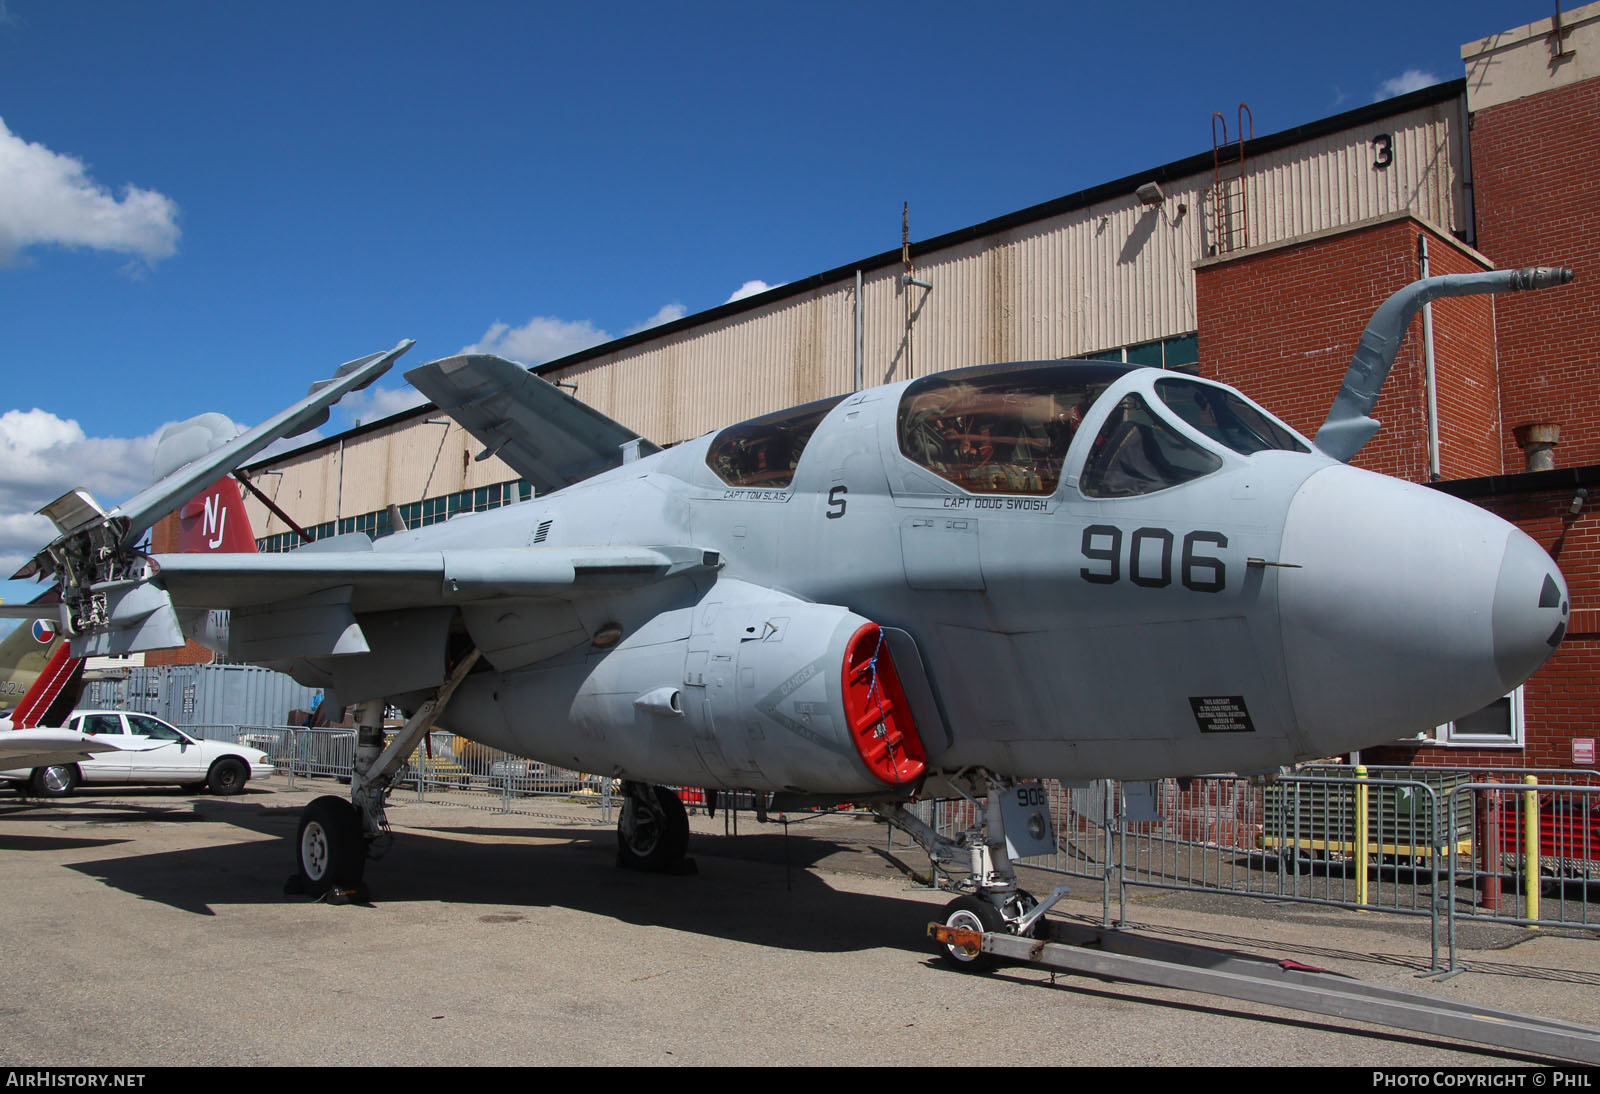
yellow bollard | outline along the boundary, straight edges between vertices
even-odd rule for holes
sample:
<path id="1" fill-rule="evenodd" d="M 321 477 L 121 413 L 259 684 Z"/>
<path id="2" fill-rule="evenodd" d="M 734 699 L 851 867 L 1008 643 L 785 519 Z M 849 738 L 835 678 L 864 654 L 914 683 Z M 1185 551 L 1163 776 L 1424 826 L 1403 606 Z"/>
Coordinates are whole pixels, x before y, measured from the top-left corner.
<path id="1" fill-rule="evenodd" d="M 1524 916 L 1531 921 L 1539 918 L 1541 874 L 1540 859 L 1540 816 L 1537 787 L 1537 776 L 1525 775 L 1523 779 L 1524 785 L 1535 789 L 1525 789 L 1523 795 L 1524 875 Z"/>
<path id="2" fill-rule="evenodd" d="M 1368 771 L 1364 765 L 1358 765 L 1355 769 L 1355 844 L 1358 868 L 1356 882 L 1356 903 L 1360 906 L 1367 906 L 1369 897 L 1368 874 L 1368 807 L 1369 787 L 1367 781 Z"/>

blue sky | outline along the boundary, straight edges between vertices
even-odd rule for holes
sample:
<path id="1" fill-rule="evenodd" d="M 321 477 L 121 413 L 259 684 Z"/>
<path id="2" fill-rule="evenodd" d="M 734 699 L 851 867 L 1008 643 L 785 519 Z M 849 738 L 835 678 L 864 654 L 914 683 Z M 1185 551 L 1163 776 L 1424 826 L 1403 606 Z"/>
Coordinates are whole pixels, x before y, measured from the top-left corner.
<path id="1" fill-rule="evenodd" d="M 214 409 L 248 424 L 289 403 L 336 363 L 415 337 L 405 367 L 476 344 L 534 363 L 651 323 L 719 305 L 750 282 L 779 284 L 898 246 L 901 202 L 910 201 L 912 238 L 926 238 L 1209 148 L 1211 112 L 1250 102 L 1259 136 L 1462 74 L 1459 44 L 1550 15 L 1547 0 L 1310 4 L 781 3 L 274 2 L 0 0 L 0 563 L 8 572 L 49 536 L 33 509 L 76 484 L 111 503 L 142 485 L 153 435 L 165 423 Z M 400 372 L 334 418 L 334 428 L 398 407 Z M 0 594 L 13 601 L 33 587 L 4 584 Z"/>

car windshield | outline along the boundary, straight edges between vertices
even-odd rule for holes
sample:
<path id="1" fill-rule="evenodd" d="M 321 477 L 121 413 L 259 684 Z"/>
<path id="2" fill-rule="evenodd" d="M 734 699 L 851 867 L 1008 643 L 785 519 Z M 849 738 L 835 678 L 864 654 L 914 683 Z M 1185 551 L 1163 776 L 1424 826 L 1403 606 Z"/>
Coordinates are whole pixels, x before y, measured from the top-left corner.
<path id="1" fill-rule="evenodd" d="M 151 717 L 129 714 L 128 719 L 131 733 L 154 740 L 181 741 L 186 739 L 179 731 L 163 722 Z"/>

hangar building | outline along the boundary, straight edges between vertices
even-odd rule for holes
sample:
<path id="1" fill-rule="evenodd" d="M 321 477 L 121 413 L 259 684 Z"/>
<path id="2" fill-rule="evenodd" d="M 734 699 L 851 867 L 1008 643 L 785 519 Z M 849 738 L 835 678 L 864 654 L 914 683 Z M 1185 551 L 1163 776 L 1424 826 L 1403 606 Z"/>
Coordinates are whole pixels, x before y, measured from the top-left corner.
<path id="1" fill-rule="evenodd" d="M 1557 558 L 1569 581 L 1574 609 L 1566 642 L 1534 680 L 1493 708 L 1367 758 L 1448 765 L 1560 766 L 1593 761 L 1600 690 L 1600 497 L 1588 498 L 1600 478 L 1600 242 L 1590 203 L 1600 188 L 1600 2 L 1461 46 L 1465 77 L 1259 138 L 1246 106 L 1212 115 L 1211 148 L 1149 170 L 852 263 L 532 368 L 545 379 L 574 387 L 579 399 L 659 443 L 669 443 L 791 405 L 954 367 L 1014 360 L 1096 357 L 1190 371 L 1235 385 L 1306 433 L 1314 433 L 1338 388 L 1365 323 L 1382 299 L 1419 276 L 1531 265 L 1567 265 L 1578 271 L 1575 284 L 1547 292 L 1440 300 L 1414 322 L 1376 412 L 1385 426 L 1355 463 L 1468 498 L 1518 523 Z M 529 497 L 531 488 L 457 426 L 426 406 L 370 423 L 244 470 L 276 506 L 315 537 L 355 531 L 387 535 L 391 503 L 413 527 Z M 300 534 L 253 497 L 247 504 L 263 551 L 296 547 Z M 155 546 L 165 550 L 174 529 L 164 522 Z M 1529 461 L 1528 451 L 1554 457 L 1553 468 Z"/>

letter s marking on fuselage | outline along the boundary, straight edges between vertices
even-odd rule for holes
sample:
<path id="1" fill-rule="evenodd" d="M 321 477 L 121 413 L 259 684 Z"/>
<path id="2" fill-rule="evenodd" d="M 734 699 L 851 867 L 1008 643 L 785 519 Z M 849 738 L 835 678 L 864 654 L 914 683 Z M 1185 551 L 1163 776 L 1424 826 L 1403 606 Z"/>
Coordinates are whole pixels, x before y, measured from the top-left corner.
<path id="1" fill-rule="evenodd" d="M 829 509 L 825 516 L 829 519 L 839 519 L 845 514 L 847 507 L 845 496 L 848 491 L 846 486 L 838 485 L 831 488 L 828 495 Z"/>

